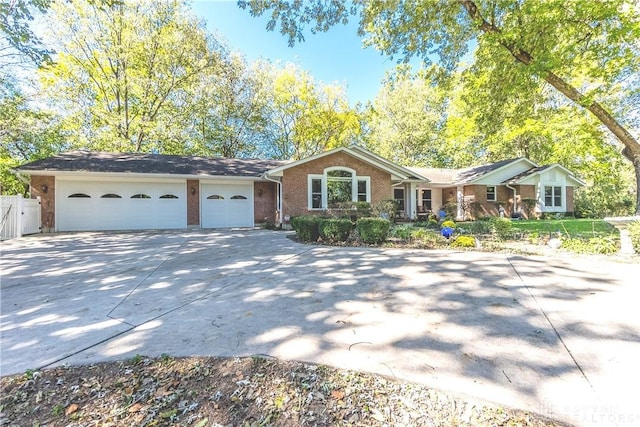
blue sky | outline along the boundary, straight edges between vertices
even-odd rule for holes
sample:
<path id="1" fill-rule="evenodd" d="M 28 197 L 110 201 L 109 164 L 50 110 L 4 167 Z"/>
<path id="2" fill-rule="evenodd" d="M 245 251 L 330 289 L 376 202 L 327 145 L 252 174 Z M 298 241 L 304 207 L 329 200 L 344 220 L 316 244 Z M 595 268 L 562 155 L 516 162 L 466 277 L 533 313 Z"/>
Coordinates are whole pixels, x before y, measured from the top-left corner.
<path id="1" fill-rule="evenodd" d="M 309 72 L 316 80 L 326 83 L 339 83 L 346 87 L 350 103 L 363 102 L 374 99 L 380 87 L 380 82 L 386 71 L 395 68 L 396 60 L 383 55 L 373 48 L 363 49 L 361 40 L 357 35 L 357 23 L 355 19 L 346 26 L 337 26 L 330 29 L 327 33 L 309 34 L 302 43 L 297 43 L 292 49 L 288 45 L 288 39 L 276 30 L 271 32 L 266 31 L 267 16 L 253 18 L 247 10 L 240 9 L 235 1 L 223 0 L 193 0 L 192 10 L 200 18 L 206 21 L 209 31 L 219 33 L 228 43 L 232 50 L 242 52 L 248 61 L 252 62 L 260 57 L 274 61 L 293 62 Z"/>

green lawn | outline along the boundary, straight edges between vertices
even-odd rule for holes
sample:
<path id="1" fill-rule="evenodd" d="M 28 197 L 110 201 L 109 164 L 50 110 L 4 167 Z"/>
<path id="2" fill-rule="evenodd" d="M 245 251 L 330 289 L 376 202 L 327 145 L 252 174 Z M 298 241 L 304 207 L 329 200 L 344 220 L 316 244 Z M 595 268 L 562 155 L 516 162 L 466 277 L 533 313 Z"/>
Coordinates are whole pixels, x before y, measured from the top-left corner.
<path id="1" fill-rule="evenodd" d="M 559 220 L 516 220 L 512 221 L 512 226 L 514 231 L 531 232 L 538 232 L 540 235 L 559 232 L 563 234 L 568 234 L 572 237 L 591 237 L 598 236 L 603 237 L 613 235 L 617 235 L 618 231 L 611 225 L 600 219 L 563 219 Z"/>

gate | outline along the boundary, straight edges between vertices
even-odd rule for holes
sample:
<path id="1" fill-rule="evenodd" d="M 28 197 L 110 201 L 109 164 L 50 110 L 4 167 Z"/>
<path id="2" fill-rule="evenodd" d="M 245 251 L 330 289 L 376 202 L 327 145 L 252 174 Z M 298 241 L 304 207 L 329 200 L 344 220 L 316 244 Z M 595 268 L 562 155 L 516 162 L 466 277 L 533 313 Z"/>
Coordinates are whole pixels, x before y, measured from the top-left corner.
<path id="1" fill-rule="evenodd" d="M 24 199 L 21 194 L 16 196 L 0 196 L 0 240 L 5 240 L 18 237 L 29 234 L 39 233 L 41 230 L 41 209 L 40 198 L 34 199 Z"/>

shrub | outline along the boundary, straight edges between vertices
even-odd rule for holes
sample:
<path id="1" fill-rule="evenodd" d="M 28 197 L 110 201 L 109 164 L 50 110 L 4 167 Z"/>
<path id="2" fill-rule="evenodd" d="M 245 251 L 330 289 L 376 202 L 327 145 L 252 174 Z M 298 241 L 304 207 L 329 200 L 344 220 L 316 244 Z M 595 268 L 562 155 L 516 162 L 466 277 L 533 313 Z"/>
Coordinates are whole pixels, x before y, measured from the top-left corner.
<path id="1" fill-rule="evenodd" d="M 373 207 L 373 214 L 380 217 L 384 219 L 388 219 L 390 221 L 394 221 L 395 217 L 396 217 L 397 207 L 395 200 L 385 200 L 380 202 Z"/>
<path id="2" fill-rule="evenodd" d="M 411 238 L 415 241 L 419 243 L 419 244 L 428 248 L 435 248 L 441 246 L 445 246 L 445 239 L 438 233 L 434 231 L 422 228 L 412 229 Z"/>
<path id="3" fill-rule="evenodd" d="M 640 221 L 634 221 L 627 226 L 629 232 L 633 247 L 636 253 L 640 254 Z"/>
<path id="4" fill-rule="evenodd" d="M 594 237 L 589 239 L 575 238 L 571 238 L 563 239 L 561 247 L 575 253 L 588 254 L 612 254 L 617 252 L 618 248 L 614 239 L 612 238 Z"/>
<path id="5" fill-rule="evenodd" d="M 320 236 L 324 239 L 330 241 L 346 241 L 352 229 L 352 222 L 348 219 L 321 218 L 318 222 L 318 231 Z"/>
<path id="6" fill-rule="evenodd" d="M 491 233 L 500 240 L 504 240 L 511 237 L 512 233 L 512 224 L 510 219 L 506 218 L 494 217 L 489 221 Z"/>
<path id="7" fill-rule="evenodd" d="M 385 241 L 388 236 L 390 225 L 390 221 L 382 218 L 361 218 L 356 222 L 356 227 L 361 240 L 365 243 L 369 243 L 373 244 Z"/>
<path id="8" fill-rule="evenodd" d="M 445 220 L 441 225 L 442 228 L 449 227 L 453 229 L 457 228 L 456 227 L 456 223 L 454 221 L 450 220 Z"/>
<path id="9" fill-rule="evenodd" d="M 399 226 L 395 226 L 391 228 L 390 235 L 391 237 L 398 238 L 404 240 L 409 240 L 412 236 L 412 232 L 414 228 L 414 227 L 407 225 L 401 225 Z"/>
<path id="10" fill-rule="evenodd" d="M 299 240 L 307 242 L 314 242 L 318 240 L 319 234 L 319 221 L 318 217 L 310 215 L 305 216 L 301 216 L 292 218 L 291 223 L 293 228 L 296 232 L 296 236 L 297 236 Z"/>
<path id="11" fill-rule="evenodd" d="M 475 237 L 473 236 L 466 235 L 462 236 L 458 236 L 450 245 L 451 247 L 466 248 L 472 247 L 475 248 L 476 244 Z"/>
<path id="12" fill-rule="evenodd" d="M 491 224 L 489 221 L 479 220 L 474 222 L 471 222 L 465 225 L 470 234 L 487 234 L 491 233 Z"/>

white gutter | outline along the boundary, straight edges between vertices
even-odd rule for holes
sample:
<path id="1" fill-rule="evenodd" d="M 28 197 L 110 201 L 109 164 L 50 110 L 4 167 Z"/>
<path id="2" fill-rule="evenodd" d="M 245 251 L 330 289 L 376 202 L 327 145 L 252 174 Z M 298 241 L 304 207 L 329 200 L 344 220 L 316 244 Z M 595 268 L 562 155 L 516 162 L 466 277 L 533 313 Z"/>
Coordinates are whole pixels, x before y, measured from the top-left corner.
<path id="1" fill-rule="evenodd" d="M 264 179 L 273 182 L 277 184 L 278 191 L 278 195 L 277 200 L 278 225 L 282 226 L 283 222 L 282 211 L 282 184 L 280 180 L 273 179 L 268 177 L 266 173 L 262 175 L 263 180 Z"/>
<path id="2" fill-rule="evenodd" d="M 512 187 L 510 184 L 506 183 L 505 186 L 510 189 L 513 190 L 513 209 L 512 216 L 517 210 L 517 192 L 516 188 Z"/>

